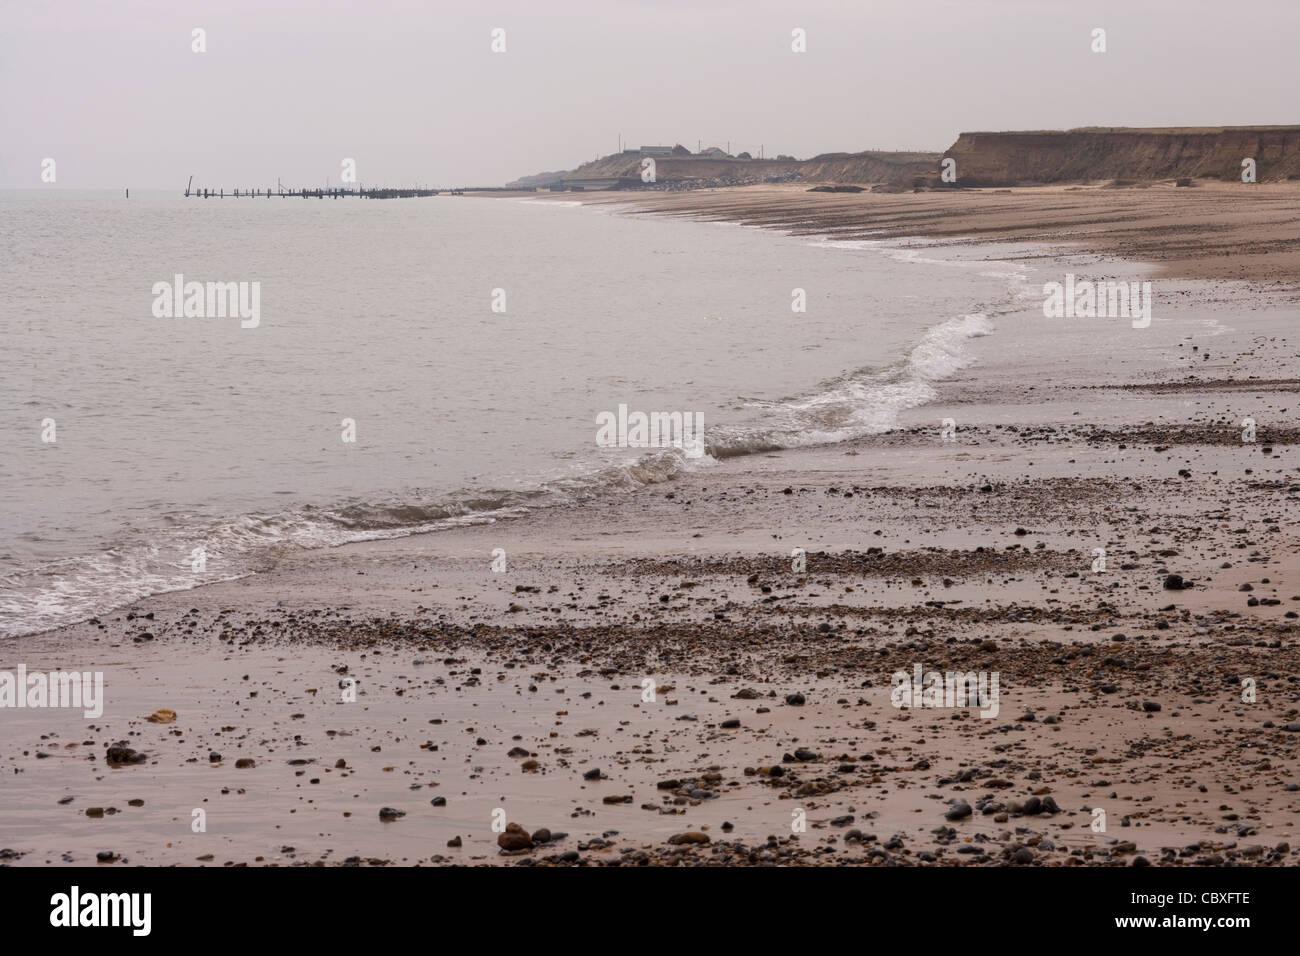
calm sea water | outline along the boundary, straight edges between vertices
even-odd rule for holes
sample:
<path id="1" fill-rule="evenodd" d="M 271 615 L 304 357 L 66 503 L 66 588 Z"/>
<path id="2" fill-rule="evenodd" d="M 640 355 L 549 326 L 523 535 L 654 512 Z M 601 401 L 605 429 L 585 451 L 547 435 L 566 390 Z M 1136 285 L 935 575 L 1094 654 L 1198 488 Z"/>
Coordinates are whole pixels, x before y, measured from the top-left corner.
<path id="1" fill-rule="evenodd" d="M 0 631 L 16 635 L 84 618 L 145 595 L 255 573 L 281 550 L 432 530 L 660 479 L 683 467 L 708 467 L 713 457 L 846 438 L 889 428 L 900 410 L 932 399 L 931 384 L 965 365 L 968 338 L 988 333 L 1013 296 L 1014 276 L 930 263 L 879 248 L 821 243 L 732 226 L 644 217 L 548 201 L 445 197 L 404 200 L 232 200 L 0 193 L 0 304 L 6 345 L 0 383 Z M 679 452 L 597 448 L 596 416 L 623 404 L 633 410 L 698 412 L 704 416 L 707 457 L 689 462 Z M 260 282 L 260 325 L 242 329 L 239 318 L 156 318 L 153 286 L 180 273 L 187 281 Z M 791 311 L 794 288 L 806 290 L 807 312 Z M 355 421 L 355 442 L 343 442 L 343 419 Z M 505 312 L 493 312 L 494 290 L 504 290 Z M 195 548 L 205 551 L 205 570 L 194 571 Z"/>

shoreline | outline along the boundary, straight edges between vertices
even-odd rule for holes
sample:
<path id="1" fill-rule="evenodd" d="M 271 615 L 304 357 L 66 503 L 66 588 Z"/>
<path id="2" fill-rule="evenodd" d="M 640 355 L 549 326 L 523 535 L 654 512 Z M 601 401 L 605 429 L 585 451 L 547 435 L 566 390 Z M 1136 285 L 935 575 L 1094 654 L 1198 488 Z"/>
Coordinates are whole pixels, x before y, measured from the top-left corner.
<path id="1" fill-rule="evenodd" d="M 986 244 L 1032 242 L 1038 246 L 1028 258 L 1098 257 L 1100 261 L 1149 264 L 1161 279 L 1236 279 L 1260 283 L 1294 301 L 1300 300 L 1300 245 L 1294 223 L 1300 216 L 1300 183 L 1232 184 L 1203 182 L 1190 189 L 1162 183 L 1140 183 L 1124 186 L 1070 184 L 1004 188 L 980 187 L 919 192 L 835 194 L 809 193 L 807 185 L 760 185 L 685 191 L 630 191 L 584 194 L 585 205 L 611 204 L 650 213 L 731 222 L 841 240 L 919 240 L 937 246 L 978 249 Z M 536 196 L 538 201 L 575 202 L 570 193 Z"/>
<path id="2" fill-rule="evenodd" d="M 749 454 L 635 489 L 510 520 L 292 554 L 264 574 L 141 600 L 92 622 L 8 640 L 0 667 L 106 669 L 110 708 L 93 724 L 59 711 L 10 711 L 11 742 L 0 767 L 24 798 L 0 815 L 0 829 L 19 864 L 84 863 L 106 848 L 125 864 L 520 863 L 571 865 L 1096 865 L 1241 863 L 1296 865 L 1297 770 L 1296 613 L 1300 608 L 1294 301 L 1289 247 L 1279 238 L 1221 299 L 1195 300 L 1233 269 L 1210 247 L 1198 283 L 1176 281 L 1190 259 L 1153 264 L 1180 301 L 1143 344 L 1118 345 L 1100 368 L 1070 338 L 1096 336 L 1097 326 L 1033 336 L 1006 315 L 993 335 L 972 341 L 980 362 L 935 384 L 936 400 L 904 412 L 896 430 L 832 445 Z M 1003 696 L 998 717 L 892 707 L 889 675 L 918 666 L 999 672 Z M 504 855 L 490 824 L 497 807 L 514 823 L 569 835 Z M 1085 245 L 1051 264 L 1083 273 L 1143 270 Z M 655 213 L 718 215 L 718 199 L 686 194 L 646 200 Z M 775 228 L 790 199 L 779 189 L 738 218 Z M 141 765 L 104 768 L 99 752 L 120 739 L 148 755 Z M 1244 403 L 1260 422 L 1255 444 L 1235 438 Z M 339 700 L 341 668 L 360 681 L 357 703 Z M 190 831 L 191 810 L 208 810 L 207 833 Z M 161 707 L 179 713 L 170 726 L 143 719 Z M 1108 550 L 1105 574 L 1090 571 L 1094 546 Z M 489 570 L 494 547 L 508 554 L 506 573 Z M 938 438 L 940 418 L 955 418 L 954 441 Z M 1254 680 L 1256 703 L 1240 701 L 1242 677 Z M 985 243 L 941 240 L 978 256 Z M 793 548 L 806 550 L 806 571 L 791 569 Z M 1094 807 L 1106 810 L 1107 830 L 1093 831 Z M 808 829 L 791 833 L 793 811 L 803 810 Z M 641 698 L 647 678 L 659 688 L 654 704 Z M 1170 573 L 1193 586 L 1166 590 Z M 381 822 L 382 806 L 406 815 Z"/>

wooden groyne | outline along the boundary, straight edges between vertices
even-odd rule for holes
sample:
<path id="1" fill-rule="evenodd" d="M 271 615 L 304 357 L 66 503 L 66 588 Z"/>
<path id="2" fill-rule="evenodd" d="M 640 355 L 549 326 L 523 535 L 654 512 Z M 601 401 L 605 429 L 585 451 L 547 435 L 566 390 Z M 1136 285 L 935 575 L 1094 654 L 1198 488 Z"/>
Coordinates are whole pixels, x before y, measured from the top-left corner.
<path id="1" fill-rule="evenodd" d="M 215 189 L 207 187 L 192 188 L 192 176 L 184 194 L 188 198 L 329 198 L 334 199 L 352 197 L 371 199 L 414 198 L 437 196 L 444 192 L 454 195 L 462 194 L 463 190 L 446 190 L 418 187 L 341 187 L 288 189 L 278 186 L 274 189 L 244 188 L 235 188 L 228 190 L 223 187 Z"/>

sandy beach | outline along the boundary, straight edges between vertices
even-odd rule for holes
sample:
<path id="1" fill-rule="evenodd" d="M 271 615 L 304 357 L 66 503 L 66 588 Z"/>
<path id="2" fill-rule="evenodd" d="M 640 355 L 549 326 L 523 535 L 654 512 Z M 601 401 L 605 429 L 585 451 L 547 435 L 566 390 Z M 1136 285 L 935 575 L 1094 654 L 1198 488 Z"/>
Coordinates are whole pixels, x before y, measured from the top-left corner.
<path id="1" fill-rule="evenodd" d="M 287 552 L 271 572 L 144 600 L 85 623 L 4 643 L 0 669 L 104 671 L 107 705 L 100 719 L 60 710 L 15 709 L 6 715 L 0 847 L 13 865 L 626 865 L 1110 866 L 1295 865 L 1300 859 L 1300 687 L 1297 430 L 1300 188 L 1052 188 L 885 195 L 815 195 L 791 186 L 637 196 L 636 209 L 775 228 L 811 238 L 875 241 L 963 260 L 1046 263 L 1060 273 L 1155 278 L 1159 299 L 1151 336 L 1120 336 L 1100 366 L 1070 338 L 1096 333 L 1076 322 L 1045 338 L 1032 309 L 998 317 L 996 333 L 975 341 L 976 363 L 939 384 L 939 400 L 906 413 L 903 428 L 846 443 L 733 457 L 672 479 L 492 523 L 325 550 Z M 996 707 L 895 707 L 895 674 L 920 670 L 998 675 Z M 589 201 L 629 204 L 627 195 L 593 195 Z M 1242 441 L 1244 417 L 1256 421 L 1255 441 Z"/>
<path id="2" fill-rule="evenodd" d="M 1159 278 L 1240 279 L 1283 294 L 1300 292 L 1300 238 L 1295 227 L 1300 211 L 1300 188 L 1291 183 L 1244 184 L 1200 181 L 1191 187 L 1179 187 L 1170 182 L 1146 182 L 1123 185 L 1061 185 L 990 189 L 962 189 L 893 193 L 813 193 L 802 183 L 682 192 L 608 193 L 589 201 L 621 203 L 647 211 L 726 221 L 836 239 L 908 240 L 920 237 L 955 246 L 1018 242 L 1035 243 L 1034 257 L 1085 254 L 1152 265 Z"/>

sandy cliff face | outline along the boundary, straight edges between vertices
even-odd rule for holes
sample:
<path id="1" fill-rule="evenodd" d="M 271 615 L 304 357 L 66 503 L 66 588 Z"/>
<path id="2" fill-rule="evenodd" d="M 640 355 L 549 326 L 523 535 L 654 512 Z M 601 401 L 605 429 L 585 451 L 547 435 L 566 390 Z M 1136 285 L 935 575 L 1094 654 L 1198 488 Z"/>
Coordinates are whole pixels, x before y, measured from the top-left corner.
<path id="1" fill-rule="evenodd" d="M 802 181 L 832 183 L 910 183 L 913 177 L 923 175 L 935 168 L 940 156 L 930 153 L 902 153 L 873 151 L 848 154 L 842 153 L 820 155 L 800 164 Z"/>
<path id="2" fill-rule="evenodd" d="M 1113 129 L 1089 128 L 1061 131 L 1003 132 L 964 132 L 944 155 L 956 160 L 957 183 L 970 186 L 1002 186 L 1038 182 L 1215 178 L 1240 182 L 1243 158 L 1255 159 L 1257 182 L 1300 179 L 1300 126 L 1161 129 Z"/>

